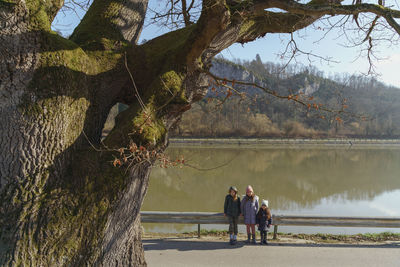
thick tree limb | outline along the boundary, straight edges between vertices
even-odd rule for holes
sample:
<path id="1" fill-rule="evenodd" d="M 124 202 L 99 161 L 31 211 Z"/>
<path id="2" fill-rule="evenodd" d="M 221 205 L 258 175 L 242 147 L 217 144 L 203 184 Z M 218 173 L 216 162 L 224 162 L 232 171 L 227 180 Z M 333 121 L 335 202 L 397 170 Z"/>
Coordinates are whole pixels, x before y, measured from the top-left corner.
<path id="1" fill-rule="evenodd" d="M 103 42 L 104 47 L 95 46 L 96 49 L 102 48 L 109 49 L 111 45 L 118 41 L 127 41 L 132 43 L 136 43 L 139 37 L 144 21 L 145 14 L 147 9 L 148 0 L 125 0 L 109 1 L 95 0 L 85 15 L 81 22 L 74 31 L 70 38 L 78 44 L 88 46 L 92 43 Z M 106 41 L 101 39 L 109 40 L 109 44 L 105 44 Z"/>
<path id="2" fill-rule="evenodd" d="M 400 25 L 393 19 L 400 18 L 400 11 L 389 8 L 384 7 L 380 5 L 370 4 L 342 5 L 336 4 L 337 5 L 317 4 L 301 4 L 295 1 L 275 1 L 276 3 L 275 7 L 285 10 L 290 13 L 313 16 L 333 15 L 353 15 L 363 13 L 372 13 L 379 16 L 385 18 L 389 25 L 400 35 Z"/>

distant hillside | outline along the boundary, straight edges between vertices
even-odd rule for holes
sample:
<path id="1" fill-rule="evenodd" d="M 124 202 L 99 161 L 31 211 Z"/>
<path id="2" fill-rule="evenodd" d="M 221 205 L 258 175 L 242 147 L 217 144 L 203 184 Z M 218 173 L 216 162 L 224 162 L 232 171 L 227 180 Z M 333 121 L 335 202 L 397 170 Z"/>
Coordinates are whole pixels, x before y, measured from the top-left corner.
<path id="1" fill-rule="evenodd" d="M 272 63 L 263 63 L 258 56 L 254 61 L 231 62 L 221 59 L 215 59 L 211 72 L 220 77 L 256 83 L 275 91 L 283 95 L 304 93 L 307 97 L 312 98 L 314 103 L 319 103 L 334 109 L 340 109 L 345 101 L 346 110 L 354 114 L 361 114 L 365 116 L 365 120 L 358 117 L 341 114 L 322 113 L 313 109 L 309 110 L 286 100 L 281 100 L 266 94 L 260 90 L 252 87 L 234 87 L 247 94 L 247 98 L 241 102 L 239 98 L 231 97 L 220 107 L 216 102 L 225 98 L 225 89 L 210 90 L 205 99 L 193 105 L 192 109 L 185 113 L 180 124 L 172 132 L 172 136 L 195 137 L 331 137 L 335 136 L 389 138 L 400 137 L 400 89 L 386 85 L 373 78 L 345 75 L 325 78 L 322 72 L 314 68 L 288 66 L 284 72 L 280 71 L 282 66 Z M 337 122 L 337 117 L 344 121 Z"/>

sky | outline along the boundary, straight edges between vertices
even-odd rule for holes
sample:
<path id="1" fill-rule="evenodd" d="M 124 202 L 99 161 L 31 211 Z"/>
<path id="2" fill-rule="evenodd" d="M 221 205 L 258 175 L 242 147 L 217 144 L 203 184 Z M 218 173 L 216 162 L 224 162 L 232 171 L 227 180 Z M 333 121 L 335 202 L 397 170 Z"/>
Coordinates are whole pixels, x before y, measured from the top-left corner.
<path id="1" fill-rule="evenodd" d="M 365 53 L 360 56 L 359 48 L 349 47 L 344 46 L 349 44 L 339 31 L 332 31 L 328 33 L 324 28 L 323 24 L 320 23 L 297 32 L 293 35 L 297 45 L 303 52 L 316 54 L 318 57 L 309 57 L 299 55 L 295 60 L 302 65 L 312 65 L 323 71 L 326 77 L 332 76 L 336 73 L 346 73 L 360 75 L 368 74 L 369 64 L 367 59 Z M 280 57 L 291 37 L 287 34 L 267 34 L 265 37 L 244 45 L 235 44 L 221 52 L 220 55 L 229 60 L 239 59 L 246 60 L 252 60 L 259 54 L 263 62 L 286 63 L 288 59 Z M 400 43 L 389 47 L 387 43 L 382 43 L 377 46 L 379 60 L 375 60 L 375 75 L 377 79 L 389 85 L 392 85 L 400 88 L 400 77 L 399 73 L 400 59 Z M 61 32 L 64 36 L 68 36 L 79 23 L 85 12 L 82 10 L 76 10 L 76 12 L 59 12 L 53 24 L 53 29 Z M 139 43 L 145 40 L 149 40 L 166 32 L 167 30 L 148 23 L 147 21 L 140 37 Z M 150 7 L 154 9 L 162 2 L 159 0 L 150 0 Z M 320 57 L 325 58 L 330 57 L 334 62 L 328 62 L 319 58 Z"/>
<path id="2" fill-rule="evenodd" d="M 299 38 L 297 43 L 301 50 L 308 53 L 312 53 L 325 58 L 330 57 L 334 62 L 328 62 L 316 57 L 309 58 L 305 56 L 299 56 L 297 61 L 305 65 L 312 65 L 323 71 L 326 76 L 332 76 L 336 73 L 346 73 L 359 75 L 363 75 L 367 74 L 370 66 L 365 55 L 358 56 L 360 53 L 358 48 L 347 48 L 342 46 L 340 41 L 336 40 L 336 36 L 328 36 L 322 41 L 315 43 L 318 38 L 318 33 L 309 33 L 306 40 Z M 280 55 L 284 50 L 288 41 L 288 35 L 278 34 L 270 34 L 264 38 L 245 45 L 235 44 L 221 53 L 226 59 L 232 59 L 237 58 L 251 60 L 255 58 L 256 54 L 260 55 L 262 61 L 269 61 L 277 63 L 286 63 L 288 59 L 281 60 Z M 400 78 L 399 74 L 400 58 L 400 46 L 388 48 L 384 47 L 379 48 L 380 59 L 375 62 L 375 77 L 384 83 L 396 86 L 400 88 Z"/>

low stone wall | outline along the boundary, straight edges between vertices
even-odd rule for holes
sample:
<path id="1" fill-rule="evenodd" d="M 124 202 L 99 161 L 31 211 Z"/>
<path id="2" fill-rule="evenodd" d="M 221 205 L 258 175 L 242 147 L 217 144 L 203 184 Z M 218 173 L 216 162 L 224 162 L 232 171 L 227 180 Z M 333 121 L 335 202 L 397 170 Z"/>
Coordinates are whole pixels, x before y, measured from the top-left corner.
<path id="1" fill-rule="evenodd" d="M 396 146 L 400 147 L 400 139 L 343 139 L 339 138 L 321 139 L 286 139 L 284 138 L 280 139 L 276 138 L 272 139 L 242 138 L 171 138 L 170 143 L 174 145 L 200 145 L 221 144 L 244 145 L 327 145 L 356 146 Z"/>

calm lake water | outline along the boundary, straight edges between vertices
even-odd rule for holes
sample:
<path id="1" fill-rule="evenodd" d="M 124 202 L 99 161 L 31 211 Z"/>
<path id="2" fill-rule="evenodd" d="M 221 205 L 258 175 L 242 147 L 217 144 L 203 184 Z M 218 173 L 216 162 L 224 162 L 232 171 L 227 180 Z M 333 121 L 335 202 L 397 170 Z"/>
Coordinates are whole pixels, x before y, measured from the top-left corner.
<path id="1" fill-rule="evenodd" d="M 331 147 L 283 146 L 277 148 L 273 146 L 189 146 L 185 147 L 172 145 L 167 151 L 171 158 L 183 155 L 186 161 L 191 167 L 162 169 L 158 167 L 153 169 L 148 192 L 142 210 L 151 211 L 188 211 L 223 212 L 224 199 L 230 185 L 236 185 L 240 194 L 244 194 L 246 185 L 251 184 L 260 199 L 268 199 L 273 213 L 280 214 L 366 216 L 400 216 L 400 148 Z M 389 231 L 400 233 L 400 229 L 364 228 L 308 227 L 279 226 L 279 232 L 324 233 L 341 233 L 345 234 Z M 197 230 L 197 225 L 144 224 L 145 230 L 153 232 L 180 232 Z M 226 225 L 202 225 L 202 229 L 227 229 Z M 240 231 L 245 232 L 242 226 Z"/>

